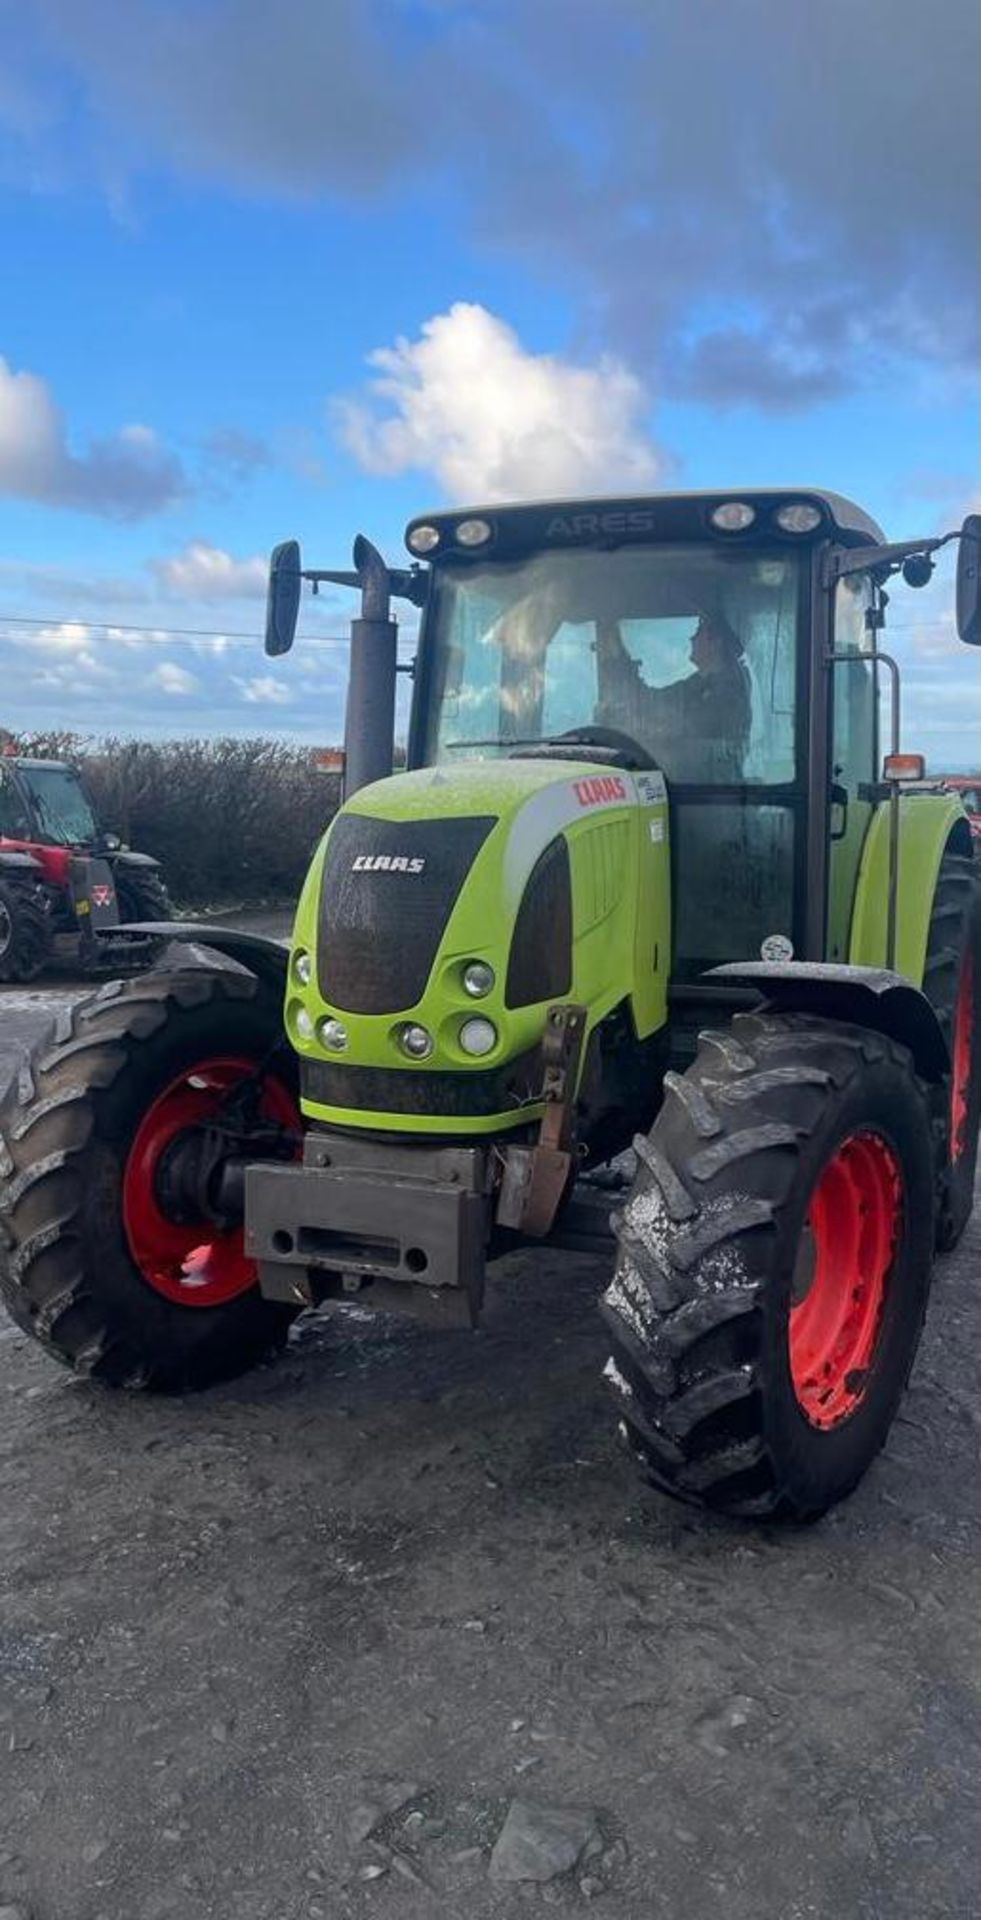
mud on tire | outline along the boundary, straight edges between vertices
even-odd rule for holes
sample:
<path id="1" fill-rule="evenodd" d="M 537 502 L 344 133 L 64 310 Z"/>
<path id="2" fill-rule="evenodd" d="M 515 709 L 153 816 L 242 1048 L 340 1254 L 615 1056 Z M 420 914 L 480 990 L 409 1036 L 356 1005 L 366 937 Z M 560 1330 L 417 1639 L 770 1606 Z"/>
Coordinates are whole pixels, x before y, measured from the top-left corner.
<path id="1" fill-rule="evenodd" d="M 283 1036 L 279 1000 L 249 974 L 193 970 L 112 983 L 60 1014 L 54 1031 L 25 1063 L 0 1105 L 0 1294 L 14 1320 L 60 1361 L 107 1384 L 175 1391 L 197 1388 L 242 1372 L 286 1338 L 292 1312 L 263 1299 L 253 1283 L 220 1305 L 185 1304 L 167 1296 L 140 1272 L 124 1222 L 123 1185 L 135 1137 L 154 1101 L 197 1062 L 222 1056 L 264 1061 Z M 275 1077 L 293 1099 L 295 1088 L 293 1058 L 283 1043 L 275 1055 Z"/>
<path id="2" fill-rule="evenodd" d="M 927 1300 L 933 1239 L 933 1187 L 928 1102 L 905 1049 L 861 1028 L 806 1016 L 763 1013 L 739 1016 L 725 1032 L 702 1034 L 696 1060 L 684 1076 L 666 1075 L 664 1104 L 648 1139 L 639 1139 L 636 1184 L 615 1226 L 620 1247 L 615 1272 L 601 1307 L 614 1349 L 606 1371 L 628 1444 L 650 1482 L 676 1497 L 736 1514 L 803 1520 L 815 1518 L 853 1489 L 884 1441 L 915 1356 Z M 856 1206 L 855 1244 L 867 1266 L 879 1244 L 883 1280 L 865 1366 L 838 1381 L 838 1401 L 798 1382 L 791 1361 L 790 1318 L 816 1232 L 810 1218 L 827 1171 L 847 1163 L 848 1154 L 888 1170 L 895 1198 L 886 1239 L 866 1246 L 861 1206 Z"/>

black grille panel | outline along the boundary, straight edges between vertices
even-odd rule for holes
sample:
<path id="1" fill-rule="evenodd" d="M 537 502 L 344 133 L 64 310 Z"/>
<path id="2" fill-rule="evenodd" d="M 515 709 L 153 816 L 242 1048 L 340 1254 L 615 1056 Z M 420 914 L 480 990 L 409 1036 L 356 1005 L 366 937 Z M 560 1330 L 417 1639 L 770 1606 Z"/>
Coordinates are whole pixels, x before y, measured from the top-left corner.
<path id="1" fill-rule="evenodd" d="M 570 866 L 567 843 L 560 835 L 548 845 L 535 863 L 526 885 L 514 929 L 506 981 L 505 1002 L 509 1008 L 523 1007 L 547 999 L 558 999 L 570 991 L 572 976 L 572 908 Z"/>
<path id="2" fill-rule="evenodd" d="M 414 1006 L 423 995 L 445 927 L 475 857 L 495 823 L 495 816 L 401 822 L 343 813 L 331 829 L 324 869 L 318 924 L 318 973 L 321 992 L 329 1005 L 353 1013 L 395 1013 Z"/>
<path id="3" fill-rule="evenodd" d="M 480 1117 L 506 1112 L 540 1097 L 543 1077 L 540 1050 L 536 1047 L 501 1067 L 482 1070 L 469 1069 L 452 1072 L 361 1067 L 330 1061 L 300 1060 L 301 1096 L 319 1104 L 356 1110 L 416 1115 Z"/>

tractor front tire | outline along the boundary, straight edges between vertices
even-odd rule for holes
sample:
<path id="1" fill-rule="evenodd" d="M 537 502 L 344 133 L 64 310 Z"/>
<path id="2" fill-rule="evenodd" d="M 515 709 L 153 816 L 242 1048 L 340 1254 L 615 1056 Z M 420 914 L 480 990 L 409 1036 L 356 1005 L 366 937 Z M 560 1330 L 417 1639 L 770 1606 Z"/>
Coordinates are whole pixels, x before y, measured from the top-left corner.
<path id="1" fill-rule="evenodd" d="M 0 1295 L 16 1323 L 74 1371 L 113 1386 L 181 1392 L 240 1374 L 285 1340 L 293 1312 L 260 1296 L 255 1268 L 245 1257 L 241 1224 L 218 1222 L 166 1201 L 168 1158 L 189 1133 L 226 1114 L 229 1091 L 255 1081 L 260 1122 L 299 1136 L 295 1064 L 283 1037 L 279 1000 L 245 972 L 194 970 L 109 982 L 100 992 L 66 1010 L 0 1102 Z"/>
<path id="2" fill-rule="evenodd" d="M 31 888 L 22 882 L 0 876 L 0 983 L 28 982 L 37 976 L 49 955 L 50 945 L 48 921 Z"/>
<path id="3" fill-rule="evenodd" d="M 972 1213 L 981 1124 L 981 892 L 976 865 L 970 856 L 947 851 L 941 863 L 930 922 L 923 988 L 935 1011 L 950 1052 L 952 1069 L 947 1109 L 942 1116 L 942 1166 L 936 1228 L 937 1250 L 950 1252 L 960 1241 Z"/>
<path id="4" fill-rule="evenodd" d="M 124 924 L 151 921 L 170 921 L 174 919 L 174 908 L 156 869 L 121 865 L 115 866 L 114 875 L 120 923 Z M 154 966 L 167 944 L 166 940 L 149 937 L 134 953 L 134 963 L 144 967 Z"/>
<path id="5" fill-rule="evenodd" d="M 638 1139 L 636 1182 L 617 1225 L 619 1259 L 601 1308 L 614 1348 L 606 1372 L 628 1444 L 651 1483 L 677 1498 L 737 1515 L 801 1521 L 816 1519 L 855 1487 L 886 1439 L 916 1353 L 930 1285 L 934 1198 L 928 1097 L 904 1048 L 868 1030 L 816 1017 L 762 1013 L 737 1016 L 726 1032 L 702 1034 L 696 1060 L 683 1076 L 666 1075 L 664 1104 L 648 1139 Z"/>

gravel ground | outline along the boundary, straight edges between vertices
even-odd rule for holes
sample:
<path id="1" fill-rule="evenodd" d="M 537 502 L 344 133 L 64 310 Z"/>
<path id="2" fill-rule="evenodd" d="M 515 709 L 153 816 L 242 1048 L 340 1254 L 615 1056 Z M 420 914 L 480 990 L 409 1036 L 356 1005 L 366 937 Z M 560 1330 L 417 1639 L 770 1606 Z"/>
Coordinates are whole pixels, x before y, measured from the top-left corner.
<path id="1" fill-rule="evenodd" d="M 0 1920 L 362 1920 L 506 1920 L 536 1905 L 595 1910 L 613 1920 L 937 1919 L 978 1913 L 981 1503 L 978 1490 L 981 1208 L 960 1251 L 942 1264 L 915 1379 L 886 1454 L 851 1501 L 818 1527 L 790 1533 L 711 1521 L 643 1491 L 617 1449 L 598 1377 L 605 1351 L 593 1304 L 605 1276 L 593 1260 L 555 1255 L 515 1258 L 497 1268 L 482 1331 L 450 1334 L 349 1309 L 301 1322 L 286 1357 L 230 1386 L 181 1402 L 112 1395 L 72 1381 L 5 1322 L 0 1327 Z M 18 1041 L 42 1029 L 64 985 L 0 995 L 0 1072 L 11 1071 Z M 527 1869 L 550 1877 L 514 1884 L 502 1875 Z"/>

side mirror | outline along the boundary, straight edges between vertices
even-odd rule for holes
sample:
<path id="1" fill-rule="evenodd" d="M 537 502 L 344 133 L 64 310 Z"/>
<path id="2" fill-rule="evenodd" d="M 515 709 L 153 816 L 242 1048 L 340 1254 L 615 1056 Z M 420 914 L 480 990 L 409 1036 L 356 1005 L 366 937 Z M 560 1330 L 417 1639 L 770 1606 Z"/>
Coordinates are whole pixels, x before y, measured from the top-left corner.
<path id="1" fill-rule="evenodd" d="M 264 652 L 270 657 L 286 654 L 293 645 L 298 618 L 301 590 L 301 564 L 299 543 L 293 539 L 276 545 L 271 556 L 266 611 Z"/>
<path id="2" fill-rule="evenodd" d="M 959 636 L 963 642 L 976 646 L 981 645 L 981 595 L 979 591 L 979 560 L 981 556 L 981 514 L 970 514 L 964 519 L 959 543 L 956 582 L 956 623 Z"/>

